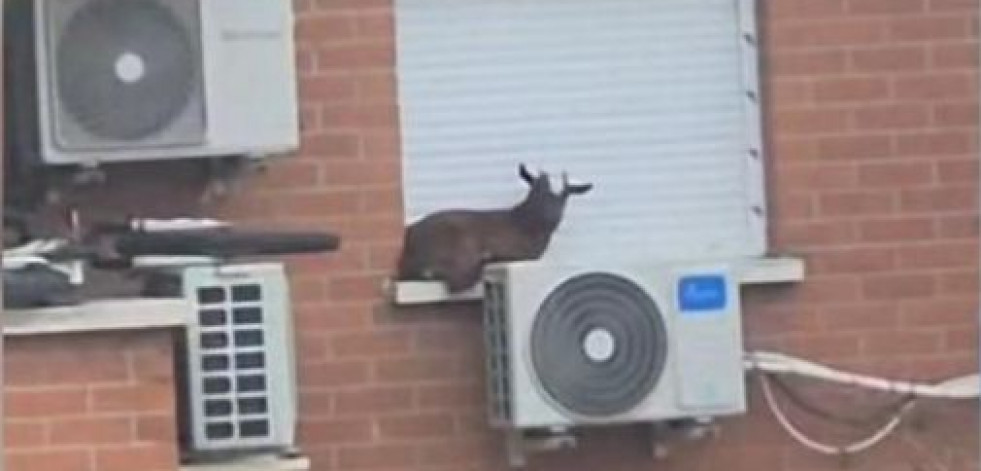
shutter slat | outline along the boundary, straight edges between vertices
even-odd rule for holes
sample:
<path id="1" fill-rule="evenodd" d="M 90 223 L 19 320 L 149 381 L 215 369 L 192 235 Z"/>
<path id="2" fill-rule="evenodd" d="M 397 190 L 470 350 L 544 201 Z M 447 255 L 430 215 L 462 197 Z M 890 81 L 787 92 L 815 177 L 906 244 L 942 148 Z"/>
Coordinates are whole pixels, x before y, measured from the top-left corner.
<path id="1" fill-rule="evenodd" d="M 573 201 L 546 257 L 657 258 L 758 255 L 763 245 L 761 230 L 753 225 L 747 193 L 762 182 L 748 172 L 745 158 L 756 126 L 748 121 L 744 61 L 751 60 L 741 40 L 740 22 L 747 0 L 539 0 L 520 2 L 500 0 L 396 0 L 398 71 L 404 162 L 403 174 L 407 223 L 441 208 L 502 208 L 521 198 L 526 188 L 515 172 L 519 161 L 558 172 L 567 169 L 573 177 L 595 183 L 594 191 Z"/>

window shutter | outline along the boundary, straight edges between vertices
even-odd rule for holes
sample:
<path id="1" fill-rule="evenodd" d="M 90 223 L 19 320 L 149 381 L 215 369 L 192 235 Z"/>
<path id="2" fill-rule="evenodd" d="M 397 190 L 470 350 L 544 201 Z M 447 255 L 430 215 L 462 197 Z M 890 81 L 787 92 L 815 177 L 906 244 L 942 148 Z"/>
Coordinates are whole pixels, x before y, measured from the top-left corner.
<path id="1" fill-rule="evenodd" d="M 404 194 L 407 223 L 439 209 L 504 207 L 518 201 L 527 189 L 516 174 L 519 161 L 595 184 L 592 193 L 570 199 L 566 215 L 546 256 L 578 259 L 699 258 L 761 255 L 766 249 L 754 2 L 741 0 L 396 0 L 399 87 L 402 129 Z"/>

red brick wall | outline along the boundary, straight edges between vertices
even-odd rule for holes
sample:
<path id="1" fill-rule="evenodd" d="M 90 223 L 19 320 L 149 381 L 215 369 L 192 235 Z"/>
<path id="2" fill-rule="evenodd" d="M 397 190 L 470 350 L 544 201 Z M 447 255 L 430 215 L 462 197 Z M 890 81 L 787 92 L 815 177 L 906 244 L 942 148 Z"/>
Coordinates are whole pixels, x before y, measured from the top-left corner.
<path id="1" fill-rule="evenodd" d="M 862 371 L 933 379 L 976 369 L 978 292 L 978 4 L 976 0 L 770 0 L 764 17 L 766 74 L 773 250 L 805 255 L 810 270 L 807 281 L 796 287 L 757 287 L 746 293 L 745 317 L 749 346 L 775 348 Z M 397 254 L 401 225 L 400 160 L 391 0 L 297 0 L 303 131 L 301 155 L 279 164 L 221 210 L 226 215 L 268 224 L 332 228 L 344 236 L 343 251 L 329 256 L 304 258 L 291 264 L 299 341 L 303 449 L 312 457 L 315 470 L 504 470 L 499 438 L 484 425 L 482 345 L 478 315 L 474 306 L 398 309 L 385 304 L 379 289 Z M 741 469 L 802 470 L 839 469 L 840 462 L 800 450 L 776 428 L 752 387 L 751 415 L 728 421 L 718 442 L 684 446 L 667 464 L 656 464 L 648 458 L 645 434 L 633 427 L 591 431 L 579 450 L 534 458 L 531 470 Z M 973 404 L 942 407 L 930 403 L 916 419 L 922 427 L 854 461 L 855 469 L 882 470 L 929 462 L 915 443 L 922 443 L 950 469 L 975 469 L 977 456 L 977 409 Z M 886 397 L 819 391 L 830 407 L 850 408 L 882 403 Z M 839 430 L 832 438 L 855 438 Z"/>
<path id="2" fill-rule="evenodd" d="M 56 335 L 4 338 L 4 462 L 6 471 L 33 471 L 48 470 L 71 471 L 175 471 L 177 467 L 171 340 L 168 332 Z"/>

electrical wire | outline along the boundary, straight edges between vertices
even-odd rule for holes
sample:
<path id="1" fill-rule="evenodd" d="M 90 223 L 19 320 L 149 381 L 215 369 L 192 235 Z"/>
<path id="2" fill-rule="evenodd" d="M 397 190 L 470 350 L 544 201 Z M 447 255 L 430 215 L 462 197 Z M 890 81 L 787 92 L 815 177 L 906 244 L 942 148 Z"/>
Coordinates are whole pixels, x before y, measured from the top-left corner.
<path id="1" fill-rule="evenodd" d="M 791 356 L 778 353 L 757 351 L 746 353 L 744 360 L 744 367 L 749 370 L 757 370 L 771 373 L 799 375 L 836 383 L 899 394 L 923 397 L 953 399 L 975 399 L 981 395 L 981 384 L 978 373 L 955 378 L 936 384 L 926 384 L 891 380 L 836 370 L 829 367 Z"/>
<path id="2" fill-rule="evenodd" d="M 917 397 L 952 399 L 956 400 L 975 399 L 981 396 L 981 379 L 978 374 L 966 375 L 935 384 L 928 384 L 891 380 L 836 370 L 823 365 L 780 353 L 756 351 L 747 353 L 744 358 L 745 370 L 758 370 L 765 402 L 781 427 L 796 441 L 807 448 L 822 454 L 842 457 L 861 452 L 874 446 L 896 431 L 905 416 L 915 406 Z M 845 385 L 901 394 L 906 397 L 881 427 L 865 438 L 846 445 L 833 445 L 821 442 L 806 435 L 788 418 L 775 399 L 770 378 L 781 374 L 792 374 Z M 837 417 L 820 408 L 809 407 L 807 411 L 828 417 Z"/>
<path id="3" fill-rule="evenodd" d="M 903 417 L 914 407 L 916 401 L 911 401 L 905 404 L 887 423 L 867 437 L 847 445 L 830 445 L 811 438 L 799 430 L 788 418 L 775 400 L 767 375 L 761 373 L 760 379 L 765 401 L 780 426 L 794 439 L 802 445 L 812 450 L 826 455 L 839 456 L 850 455 L 864 451 L 879 443 L 895 431 L 902 421 Z"/>
<path id="4" fill-rule="evenodd" d="M 887 420 L 895 414 L 908 402 L 913 400 L 914 396 L 906 396 L 899 400 L 878 408 L 871 413 L 863 417 L 851 417 L 825 409 L 813 403 L 778 375 L 773 373 L 760 373 L 767 375 L 767 379 L 794 405 L 802 411 L 819 418 L 827 421 L 852 427 L 864 429 Z"/>

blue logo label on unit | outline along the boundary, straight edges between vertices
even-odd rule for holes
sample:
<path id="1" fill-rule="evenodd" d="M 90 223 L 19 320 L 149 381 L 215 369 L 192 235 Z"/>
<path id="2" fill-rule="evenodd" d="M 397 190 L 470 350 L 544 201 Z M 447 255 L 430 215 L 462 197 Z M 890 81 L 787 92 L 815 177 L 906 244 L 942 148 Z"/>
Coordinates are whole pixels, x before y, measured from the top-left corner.
<path id="1" fill-rule="evenodd" d="M 677 296 L 681 312 L 693 312 L 718 311 L 724 309 L 727 305 L 727 294 L 725 278 L 720 275 L 696 275 L 682 277 L 679 281 L 677 287 Z"/>

